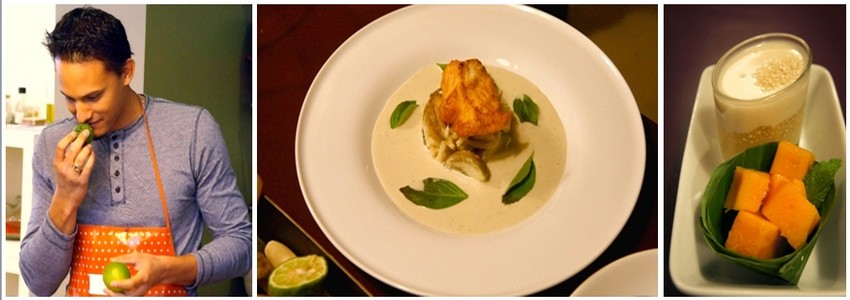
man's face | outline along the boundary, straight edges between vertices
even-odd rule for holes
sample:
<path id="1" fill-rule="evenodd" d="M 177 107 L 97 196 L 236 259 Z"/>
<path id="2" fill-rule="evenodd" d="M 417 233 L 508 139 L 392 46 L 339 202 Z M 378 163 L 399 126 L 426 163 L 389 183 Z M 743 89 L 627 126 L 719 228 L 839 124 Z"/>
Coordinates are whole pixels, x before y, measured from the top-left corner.
<path id="1" fill-rule="evenodd" d="M 130 83 L 126 76 L 107 71 L 103 62 L 95 59 L 84 62 L 67 62 L 57 58 L 54 62 L 60 92 L 65 96 L 66 104 L 69 110 L 79 123 L 89 123 L 92 127 L 96 138 L 102 137 L 108 132 L 119 128 L 115 127 L 127 124 L 122 124 L 125 108 L 131 99 L 125 99 L 134 93 L 128 93 L 125 87 Z"/>

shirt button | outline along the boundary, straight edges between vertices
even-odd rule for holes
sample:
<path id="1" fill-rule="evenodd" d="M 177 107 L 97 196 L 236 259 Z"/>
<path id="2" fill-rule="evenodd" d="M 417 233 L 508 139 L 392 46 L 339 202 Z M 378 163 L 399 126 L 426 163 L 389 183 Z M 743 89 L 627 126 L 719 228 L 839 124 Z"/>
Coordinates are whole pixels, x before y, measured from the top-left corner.
<path id="1" fill-rule="evenodd" d="M 117 161 L 119 160 L 119 156 L 117 154 L 115 157 L 114 155 L 114 160 Z"/>
<path id="2" fill-rule="evenodd" d="M 114 173 L 114 176 L 118 177 L 120 174 L 120 173 L 117 169 Z"/>
<path id="3" fill-rule="evenodd" d="M 114 149 L 118 149 L 119 145 L 118 143 L 114 143 L 113 146 Z"/>
<path id="4" fill-rule="evenodd" d="M 121 189 L 120 185 L 119 187 L 116 187 L 115 191 L 117 192 L 115 193 L 120 193 Z"/>

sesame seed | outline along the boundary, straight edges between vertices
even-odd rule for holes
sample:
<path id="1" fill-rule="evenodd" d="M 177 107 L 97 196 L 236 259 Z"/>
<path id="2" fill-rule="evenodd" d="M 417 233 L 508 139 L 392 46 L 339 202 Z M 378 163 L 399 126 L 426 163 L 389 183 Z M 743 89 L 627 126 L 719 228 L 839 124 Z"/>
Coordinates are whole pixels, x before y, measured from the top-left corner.
<path id="1" fill-rule="evenodd" d="M 781 58 L 775 59 L 768 59 L 759 67 L 753 75 L 756 81 L 755 84 L 762 89 L 763 92 L 768 92 L 783 88 L 791 84 L 794 80 L 798 78 L 803 68 L 803 62 L 801 58 L 797 56 L 789 54 Z"/>

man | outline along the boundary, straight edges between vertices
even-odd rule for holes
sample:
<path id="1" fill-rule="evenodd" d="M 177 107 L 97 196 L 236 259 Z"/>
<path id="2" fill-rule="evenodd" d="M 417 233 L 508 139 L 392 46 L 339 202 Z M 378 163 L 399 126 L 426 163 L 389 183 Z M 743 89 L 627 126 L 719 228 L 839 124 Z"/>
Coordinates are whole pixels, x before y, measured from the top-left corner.
<path id="1" fill-rule="evenodd" d="M 130 86 L 136 67 L 123 25 L 112 15 L 95 8 L 83 7 L 68 12 L 47 35 L 45 44 L 53 57 L 59 90 L 65 96 L 68 109 L 74 117 L 59 121 L 45 128 L 37 140 L 33 163 L 34 203 L 27 233 L 21 244 L 20 270 L 27 285 L 36 295 L 52 295 L 70 270 L 71 280 L 66 288 L 69 295 L 196 295 L 197 286 L 243 275 L 251 268 L 251 226 L 246 205 L 238 190 L 221 132 L 210 113 L 204 109 L 136 93 Z M 102 274 L 108 262 L 121 262 L 130 266 L 132 277 L 113 281 L 107 287 L 102 278 L 112 279 L 112 274 Z M 200 249 L 200 245 L 204 224 L 213 231 L 215 239 Z M 94 131 L 73 132 L 77 123 L 88 123 Z M 89 134 L 96 139 L 90 144 L 84 144 Z"/>

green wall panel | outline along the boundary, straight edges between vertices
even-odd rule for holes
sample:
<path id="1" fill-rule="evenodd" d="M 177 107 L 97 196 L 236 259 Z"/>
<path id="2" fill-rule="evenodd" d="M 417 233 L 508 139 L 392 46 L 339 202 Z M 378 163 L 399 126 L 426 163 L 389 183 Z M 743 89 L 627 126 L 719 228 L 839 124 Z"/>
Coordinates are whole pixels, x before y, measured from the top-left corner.
<path id="1" fill-rule="evenodd" d="M 239 187 L 250 208 L 253 173 L 251 167 L 252 143 L 251 100 L 251 6 L 239 5 L 147 5 L 146 34 L 145 93 L 174 101 L 202 106 L 210 111 L 221 127 L 233 168 L 236 173 Z M 228 281 L 200 288 L 199 293 L 203 295 L 223 295 L 232 294 Z"/>

